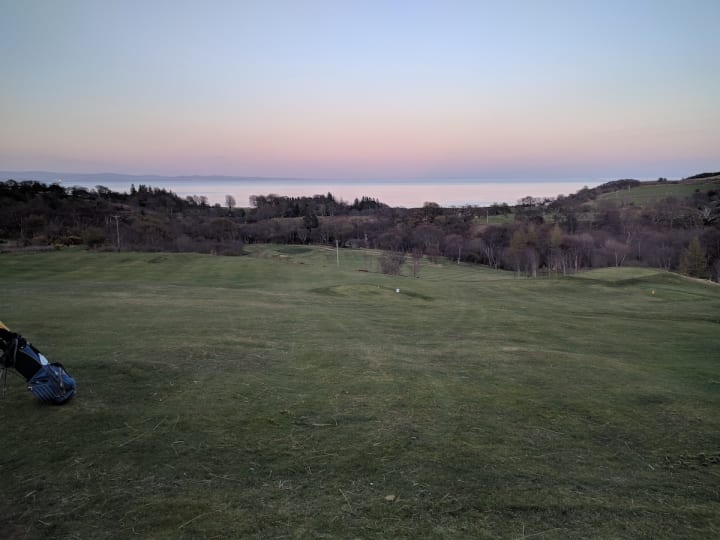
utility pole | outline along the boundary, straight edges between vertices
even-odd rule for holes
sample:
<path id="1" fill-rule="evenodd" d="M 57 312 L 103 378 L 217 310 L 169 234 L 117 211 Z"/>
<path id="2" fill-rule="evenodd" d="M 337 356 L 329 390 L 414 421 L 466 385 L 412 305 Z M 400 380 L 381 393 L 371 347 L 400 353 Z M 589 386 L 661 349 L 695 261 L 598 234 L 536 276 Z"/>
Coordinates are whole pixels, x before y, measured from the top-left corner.
<path id="1" fill-rule="evenodd" d="M 113 215 L 112 218 L 114 218 L 116 222 L 116 229 L 117 247 L 117 251 L 120 251 L 120 242 L 119 221 L 119 215 Z"/>
<path id="2" fill-rule="evenodd" d="M 336 261 L 338 268 L 339 266 L 339 241 L 340 240 L 336 239 Z"/>

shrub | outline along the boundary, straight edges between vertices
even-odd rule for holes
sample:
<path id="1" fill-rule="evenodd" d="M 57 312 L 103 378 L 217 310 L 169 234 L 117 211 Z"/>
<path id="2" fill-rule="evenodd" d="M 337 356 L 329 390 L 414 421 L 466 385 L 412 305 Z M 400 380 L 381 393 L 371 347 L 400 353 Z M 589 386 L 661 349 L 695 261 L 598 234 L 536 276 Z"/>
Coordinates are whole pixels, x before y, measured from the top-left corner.
<path id="1" fill-rule="evenodd" d="M 378 259 L 380 270 L 383 274 L 394 275 L 398 275 L 402 266 L 405 261 L 405 254 L 400 252 L 385 252 Z"/>
<path id="2" fill-rule="evenodd" d="M 96 248 L 103 244 L 106 240 L 104 231 L 97 227 L 88 227 L 83 233 L 83 240 L 88 248 Z"/>

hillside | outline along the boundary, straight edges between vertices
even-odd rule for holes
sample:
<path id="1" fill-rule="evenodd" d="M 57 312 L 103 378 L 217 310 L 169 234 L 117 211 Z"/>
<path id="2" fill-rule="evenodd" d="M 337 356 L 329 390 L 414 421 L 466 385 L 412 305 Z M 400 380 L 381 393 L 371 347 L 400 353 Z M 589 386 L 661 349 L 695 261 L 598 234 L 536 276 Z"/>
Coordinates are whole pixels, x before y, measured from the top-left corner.
<path id="1" fill-rule="evenodd" d="M 98 253 L 71 249 L 48 253 L 0 254 L 2 321 L 24 335 L 53 361 L 61 361 L 78 380 L 78 395 L 63 407 L 40 407 L 17 377 L 10 377 L 0 413 L 3 536 L 10 538 L 244 538 L 299 537 L 326 538 L 661 537 L 710 538 L 720 529 L 717 477 L 720 472 L 719 365 L 720 288 L 672 274 L 644 269 L 605 269 L 573 277 L 532 280 L 472 265 L 422 261 L 419 278 L 379 274 L 377 251 L 340 249 L 340 255 L 325 247 L 249 245 L 245 258 L 169 253 Z"/>
<path id="2" fill-rule="evenodd" d="M 693 181 L 698 182 L 702 182 L 708 180 L 713 180 L 715 181 L 720 180 L 720 171 L 718 172 L 710 172 L 702 173 L 691 176 L 684 179 L 684 182 L 691 182 Z"/>
<path id="3" fill-rule="evenodd" d="M 208 204 L 203 196 L 181 198 L 170 191 L 143 185 L 133 186 L 129 193 L 116 193 L 100 185 L 93 190 L 48 185 L 37 182 L 0 182 L 0 251 L 57 249 L 77 245 L 99 250 L 164 252 L 194 252 L 241 256 L 245 245 L 264 243 L 335 246 L 393 251 L 400 257 L 428 257 L 437 262 L 442 258 L 507 270 L 534 277 L 611 266 L 641 266 L 674 270 L 696 277 L 720 281 L 720 188 L 712 179 L 703 179 L 704 184 L 664 182 L 649 184 L 625 178 L 555 199 L 522 198 L 513 208 L 505 204 L 482 207 L 471 206 L 444 208 L 430 201 L 421 208 L 392 208 L 374 198 L 362 197 L 351 203 L 337 199 L 332 193 L 303 197 L 258 194 L 251 197 L 252 208 L 238 208 L 230 195 L 225 206 Z M 693 265 L 686 259 L 693 240 L 697 239 Z"/>
<path id="4" fill-rule="evenodd" d="M 677 182 L 643 182 L 637 186 L 605 193 L 599 196 L 597 200 L 617 201 L 623 204 L 632 204 L 637 206 L 646 207 L 652 206 L 669 197 L 680 199 L 692 198 L 695 193 L 706 193 L 712 191 L 720 191 L 720 176 L 705 177 L 689 179 Z"/>

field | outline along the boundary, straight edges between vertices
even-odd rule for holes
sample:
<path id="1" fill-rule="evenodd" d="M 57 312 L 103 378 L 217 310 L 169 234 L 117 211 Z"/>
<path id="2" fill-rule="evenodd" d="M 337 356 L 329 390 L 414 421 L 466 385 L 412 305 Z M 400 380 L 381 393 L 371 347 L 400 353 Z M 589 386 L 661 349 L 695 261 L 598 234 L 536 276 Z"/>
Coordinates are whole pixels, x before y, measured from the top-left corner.
<path id="1" fill-rule="evenodd" d="M 95 253 L 67 250 L 52 253 L 0 255 L 0 320 L 27 337 L 53 361 L 62 361 L 78 382 L 78 395 L 64 407 L 41 406 L 25 389 L 21 378 L 9 376 L 6 395 L 0 402 L 0 536 L 4 538 L 612 538 L 720 537 L 720 286 L 648 269 L 606 269 L 565 278 L 517 279 L 511 274 L 458 264 L 425 264 L 418 279 L 377 274 L 375 252 L 341 250 L 339 267 L 334 250 L 295 246 L 252 246 L 244 257 L 215 257 L 192 254 Z"/>
<path id="2" fill-rule="evenodd" d="M 686 183 L 654 183 L 642 185 L 634 188 L 615 191 L 600 195 L 597 199 L 598 201 L 605 200 L 617 201 L 626 204 L 633 204 L 639 206 L 643 206 L 655 204 L 661 200 L 671 197 L 682 199 L 691 197 L 695 191 L 707 191 L 720 189 L 720 180 L 716 179 L 709 179 L 705 181 L 698 180 L 694 183 L 690 182 Z"/>

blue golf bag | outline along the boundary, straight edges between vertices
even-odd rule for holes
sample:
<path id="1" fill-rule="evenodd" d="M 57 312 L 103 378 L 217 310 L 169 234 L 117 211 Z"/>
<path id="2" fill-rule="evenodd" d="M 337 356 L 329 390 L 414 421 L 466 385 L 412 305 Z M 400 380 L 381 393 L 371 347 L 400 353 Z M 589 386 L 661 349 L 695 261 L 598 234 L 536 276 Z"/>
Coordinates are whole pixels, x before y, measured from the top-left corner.
<path id="1" fill-rule="evenodd" d="M 0 369 L 7 378 L 7 369 L 13 368 L 25 378 L 29 389 L 41 402 L 53 404 L 61 404 L 66 402 L 75 394 L 76 382 L 65 370 L 61 363 L 50 363 L 38 350 L 18 334 L 12 332 L 0 322 Z"/>

